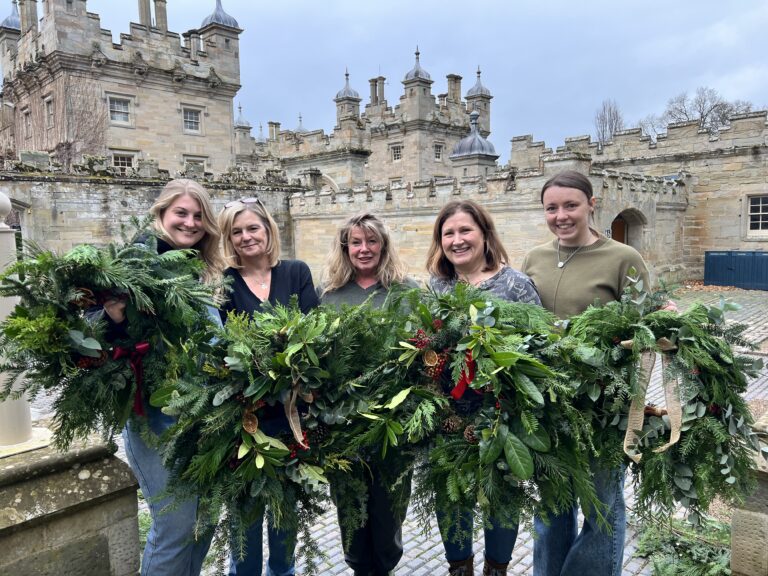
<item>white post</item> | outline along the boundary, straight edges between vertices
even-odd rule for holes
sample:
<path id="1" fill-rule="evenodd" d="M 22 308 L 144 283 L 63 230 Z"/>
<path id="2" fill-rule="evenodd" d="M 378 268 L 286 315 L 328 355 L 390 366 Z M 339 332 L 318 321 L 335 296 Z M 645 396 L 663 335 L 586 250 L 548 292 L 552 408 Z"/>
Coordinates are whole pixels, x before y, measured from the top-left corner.
<path id="1" fill-rule="evenodd" d="M 28 401 L 24 398 L 16 400 L 9 400 L 0 403 L 0 446 L 11 446 L 29 441 L 32 437 L 32 424 L 30 407 Z M 4 267 L 14 261 L 16 254 L 15 232 L 4 222 L 11 210 L 11 203 L 8 197 L 0 191 L 0 267 Z M 9 315 L 16 303 L 14 298 L 0 298 L 0 321 L 4 319 Z M 0 373 L 0 387 L 5 383 L 5 376 Z"/>

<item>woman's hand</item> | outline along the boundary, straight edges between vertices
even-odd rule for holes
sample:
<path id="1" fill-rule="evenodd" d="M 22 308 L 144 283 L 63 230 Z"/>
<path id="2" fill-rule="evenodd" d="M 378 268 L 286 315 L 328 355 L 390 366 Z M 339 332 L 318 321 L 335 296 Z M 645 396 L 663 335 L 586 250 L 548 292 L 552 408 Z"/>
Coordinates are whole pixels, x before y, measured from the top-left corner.
<path id="1" fill-rule="evenodd" d="M 125 321 L 125 315 L 126 301 L 115 299 L 110 299 L 104 302 L 103 307 L 106 313 L 114 323 L 119 324 Z"/>

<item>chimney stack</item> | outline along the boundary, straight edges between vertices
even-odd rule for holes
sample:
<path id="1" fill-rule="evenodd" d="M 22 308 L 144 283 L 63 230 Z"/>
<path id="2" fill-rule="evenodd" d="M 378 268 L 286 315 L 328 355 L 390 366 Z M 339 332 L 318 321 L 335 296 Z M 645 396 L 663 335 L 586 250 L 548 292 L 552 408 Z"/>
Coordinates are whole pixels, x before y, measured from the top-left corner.
<path id="1" fill-rule="evenodd" d="M 149 28 L 151 27 L 151 15 L 150 0 L 139 0 L 139 23 Z"/>
<path id="2" fill-rule="evenodd" d="M 378 92 L 377 103 L 383 105 L 385 102 L 385 97 L 384 90 L 385 82 L 386 78 L 380 75 L 377 80 L 378 80 Z"/>
<path id="3" fill-rule="evenodd" d="M 157 28 L 166 33 L 168 29 L 167 17 L 166 0 L 154 0 L 155 10 L 155 24 Z"/>
<path id="4" fill-rule="evenodd" d="M 377 100 L 377 80 L 378 79 L 374 78 L 369 80 L 370 86 L 370 105 L 374 106 L 378 103 Z"/>

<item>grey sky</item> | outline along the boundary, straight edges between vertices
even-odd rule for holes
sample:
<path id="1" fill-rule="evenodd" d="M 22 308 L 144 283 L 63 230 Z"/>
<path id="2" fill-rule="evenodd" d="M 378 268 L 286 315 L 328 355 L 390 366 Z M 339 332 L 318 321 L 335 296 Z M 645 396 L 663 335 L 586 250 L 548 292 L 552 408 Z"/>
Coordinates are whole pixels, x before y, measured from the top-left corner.
<path id="1" fill-rule="evenodd" d="M 381 74 L 387 78 L 386 99 L 394 106 L 402 93 L 402 78 L 413 65 L 415 46 L 419 44 L 422 66 L 433 78 L 432 94 L 446 92 L 446 74 L 461 74 L 463 94 L 474 84 L 477 65 L 481 66 L 483 83 L 493 93 L 491 139 L 504 162 L 508 159 L 510 138 L 527 133 L 555 148 L 567 137 L 593 133 L 593 115 L 604 98 L 616 99 L 629 126 L 650 113 L 662 113 L 668 98 L 703 85 L 715 88 L 728 99 L 750 100 L 759 108 L 768 105 L 768 3 L 763 0 L 581 0 L 486 0 L 482 2 L 419 0 L 285 0 L 265 2 L 254 0 L 222 0 L 225 11 L 237 19 L 242 29 L 241 62 L 242 88 L 236 99 L 254 128 L 273 119 L 286 128 L 295 128 L 302 113 L 304 128 L 331 131 L 335 122 L 334 94 L 343 87 L 345 66 L 349 68 L 351 84 L 368 103 L 368 79 Z M 88 9 L 101 15 L 102 27 L 112 30 L 114 40 L 128 30 L 128 21 L 138 21 L 137 0 L 89 0 Z M 169 28 L 180 33 L 197 26 L 215 8 L 215 0 L 167 0 Z"/>

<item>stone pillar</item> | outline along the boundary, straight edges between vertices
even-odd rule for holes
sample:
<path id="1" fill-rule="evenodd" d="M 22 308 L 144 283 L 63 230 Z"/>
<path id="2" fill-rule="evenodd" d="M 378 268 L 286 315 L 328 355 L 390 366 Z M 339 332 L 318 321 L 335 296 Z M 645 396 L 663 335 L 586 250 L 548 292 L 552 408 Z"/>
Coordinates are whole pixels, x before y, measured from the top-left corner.
<path id="1" fill-rule="evenodd" d="M 755 474 L 757 482 L 757 488 L 746 500 L 742 506 L 735 509 L 732 517 L 731 532 L 731 570 L 733 576 L 768 576 L 768 463 L 759 453 L 755 458 Z M 768 445 L 768 412 L 754 424 L 753 429 L 761 438 L 763 445 Z"/>
<path id="2" fill-rule="evenodd" d="M 168 28 L 167 17 L 166 0 L 154 0 L 155 12 L 155 26 L 162 31 L 167 32 Z"/>
<path id="3" fill-rule="evenodd" d="M 139 0 L 139 23 L 149 28 L 151 27 L 151 13 L 150 0 Z"/>
<path id="4" fill-rule="evenodd" d="M 32 436 L 31 414 L 29 405 L 25 397 L 17 400 L 10 400 L 0 403 L 0 446 L 9 446 L 27 442 Z M 9 226 L 4 223 L 11 210 L 11 203 L 8 197 L 0 191 L 0 263 L 4 265 L 14 260 L 16 256 L 15 233 Z M 0 298 L 0 320 L 4 319 L 9 315 L 16 303 L 15 299 L 9 298 Z M 5 376 L 0 373 L 0 387 L 5 383 Z"/>
<path id="5" fill-rule="evenodd" d="M 74 448 L 64 454 L 48 448 L 0 459 L 0 574 L 19 576 L 138 576 L 139 558 L 136 482 L 128 466 L 116 457 L 103 444 Z"/>

